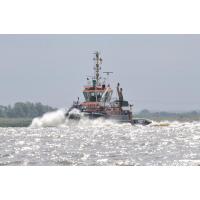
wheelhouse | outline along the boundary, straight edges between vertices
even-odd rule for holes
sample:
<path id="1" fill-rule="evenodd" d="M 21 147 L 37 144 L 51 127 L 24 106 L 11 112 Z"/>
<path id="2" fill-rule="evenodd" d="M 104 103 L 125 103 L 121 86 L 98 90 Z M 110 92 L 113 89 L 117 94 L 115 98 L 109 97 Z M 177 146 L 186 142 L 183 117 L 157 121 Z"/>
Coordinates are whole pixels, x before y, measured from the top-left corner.
<path id="1" fill-rule="evenodd" d="M 111 99 L 113 91 L 112 90 L 109 86 L 107 87 L 104 85 L 100 86 L 92 87 L 85 87 L 85 88 L 83 92 L 84 98 L 85 98 L 85 102 L 109 102 Z"/>

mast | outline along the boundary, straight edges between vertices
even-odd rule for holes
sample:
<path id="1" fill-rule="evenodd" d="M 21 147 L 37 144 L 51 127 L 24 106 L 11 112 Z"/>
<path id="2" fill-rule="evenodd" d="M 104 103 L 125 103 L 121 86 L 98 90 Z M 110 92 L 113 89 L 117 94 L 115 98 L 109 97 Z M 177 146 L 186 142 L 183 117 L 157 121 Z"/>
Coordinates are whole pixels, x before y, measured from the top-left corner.
<path id="1" fill-rule="evenodd" d="M 95 56 L 94 60 L 96 61 L 94 69 L 95 71 L 95 75 L 97 86 L 99 84 L 100 76 L 100 72 L 101 68 L 100 65 L 101 65 L 103 60 L 102 59 L 100 56 L 100 54 L 97 50 L 97 52 L 95 52 Z"/>

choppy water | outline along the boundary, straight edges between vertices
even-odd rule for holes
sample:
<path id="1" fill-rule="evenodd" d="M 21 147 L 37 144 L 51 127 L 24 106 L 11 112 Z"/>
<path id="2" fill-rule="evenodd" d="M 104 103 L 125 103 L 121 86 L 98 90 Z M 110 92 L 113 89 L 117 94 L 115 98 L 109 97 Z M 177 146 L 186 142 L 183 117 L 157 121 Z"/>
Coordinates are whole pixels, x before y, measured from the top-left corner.
<path id="1" fill-rule="evenodd" d="M 118 124 L 113 122 L 98 120 L 93 121 L 85 120 L 81 120 L 78 124 L 74 124 L 67 122 L 58 125 L 58 127 L 45 127 L 41 127 L 17 128 L 0 128 L 0 165 L 143 165 L 200 165 L 200 122 L 183 123 L 175 122 L 168 124 L 164 123 L 160 124 L 155 124 L 148 126 L 132 126 L 128 124 Z"/>

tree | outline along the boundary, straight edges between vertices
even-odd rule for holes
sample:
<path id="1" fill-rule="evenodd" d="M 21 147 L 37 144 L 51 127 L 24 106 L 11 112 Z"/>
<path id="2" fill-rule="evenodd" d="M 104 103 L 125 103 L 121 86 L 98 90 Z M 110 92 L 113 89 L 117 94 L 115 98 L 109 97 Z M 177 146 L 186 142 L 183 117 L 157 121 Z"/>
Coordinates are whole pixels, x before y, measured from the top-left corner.
<path id="1" fill-rule="evenodd" d="M 34 103 L 36 104 L 29 102 L 24 103 L 22 102 L 16 102 L 13 107 L 9 105 L 10 106 L 0 106 L 0 117 L 17 118 L 32 118 L 40 116 L 47 112 L 51 111 L 56 110 L 56 109 L 46 105 L 44 105 L 40 103 Z"/>

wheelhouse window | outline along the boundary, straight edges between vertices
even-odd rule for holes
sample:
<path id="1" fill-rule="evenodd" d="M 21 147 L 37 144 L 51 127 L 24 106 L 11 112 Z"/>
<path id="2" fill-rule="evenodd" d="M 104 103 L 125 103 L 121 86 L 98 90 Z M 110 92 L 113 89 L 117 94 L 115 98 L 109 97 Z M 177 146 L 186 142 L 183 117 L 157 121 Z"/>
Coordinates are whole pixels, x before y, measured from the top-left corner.
<path id="1" fill-rule="evenodd" d="M 100 92 L 83 92 L 85 100 L 85 101 L 92 102 L 97 102 L 95 101 L 100 102 L 101 101 L 102 95 L 104 93 Z"/>

